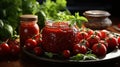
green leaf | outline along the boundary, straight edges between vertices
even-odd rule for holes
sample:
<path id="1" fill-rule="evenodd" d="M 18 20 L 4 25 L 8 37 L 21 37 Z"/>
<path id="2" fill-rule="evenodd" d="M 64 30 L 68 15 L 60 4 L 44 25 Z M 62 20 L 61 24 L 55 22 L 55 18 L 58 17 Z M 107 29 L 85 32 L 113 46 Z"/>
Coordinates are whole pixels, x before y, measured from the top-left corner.
<path id="1" fill-rule="evenodd" d="M 4 27 L 2 28 L 0 28 L 0 37 L 3 38 L 11 38 L 13 35 L 13 30 L 12 26 L 8 24 L 4 24 Z"/>
<path id="2" fill-rule="evenodd" d="M 53 20 L 57 20 L 55 19 L 59 20 L 57 19 L 63 20 L 64 19 L 63 15 L 62 18 L 58 16 L 58 13 L 61 12 L 65 13 L 66 15 L 69 14 L 70 14 L 70 12 L 66 7 L 66 2 L 67 4 L 66 0 L 57 0 L 53 1 L 51 0 L 47 0 L 44 2 L 43 3 L 40 8 L 41 8 L 41 11 L 42 9 L 45 13 L 47 18 L 51 20 L 52 19 Z M 62 19 L 60 19 L 60 18 L 61 18 Z"/>
<path id="3" fill-rule="evenodd" d="M 38 24 L 41 30 L 45 25 L 46 17 L 45 13 L 41 10 L 37 13 L 35 14 L 38 15 L 39 20 L 38 18 Z"/>
<path id="4" fill-rule="evenodd" d="M 79 20 L 81 20 L 81 22 L 88 22 L 87 18 L 86 18 L 82 16 L 81 17 L 80 15 Z"/>
<path id="5" fill-rule="evenodd" d="M 84 60 L 97 60 L 97 56 L 94 54 L 86 54 L 83 59 Z"/>
<path id="6" fill-rule="evenodd" d="M 87 22 L 88 21 L 87 18 L 84 17 L 79 15 L 79 12 L 77 12 L 76 14 L 75 12 L 75 17 L 76 23 L 79 28 L 81 28 L 83 22 Z"/>
<path id="7" fill-rule="evenodd" d="M 81 20 L 76 20 L 76 23 L 79 28 L 81 28 L 82 24 Z"/>
<path id="8" fill-rule="evenodd" d="M 79 53 L 80 54 L 75 55 L 69 58 L 72 60 L 82 60 L 84 57 L 84 55 Z"/>
<path id="9" fill-rule="evenodd" d="M 22 0 L 22 10 L 23 14 L 36 14 L 39 10 L 40 7 L 39 3 L 35 0 Z"/>
<path id="10" fill-rule="evenodd" d="M 53 57 L 53 53 L 51 52 L 45 52 L 45 56 L 49 57 L 47 58 L 52 58 Z"/>
<path id="11" fill-rule="evenodd" d="M 75 15 L 76 20 L 79 16 L 79 12 L 76 12 Z"/>
<path id="12" fill-rule="evenodd" d="M 4 9 L 2 11 L 3 17 L 4 19 L 7 15 L 6 14 L 6 10 Z"/>
<path id="13" fill-rule="evenodd" d="M 2 20 L 0 18 L 0 28 L 3 28 L 4 24 Z"/>
<path id="14" fill-rule="evenodd" d="M 66 4 L 67 4 L 66 0 L 56 0 L 57 7 L 60 11 L 61 10 L 66 8 Z"/>
<path id="15" fill-rule="evenodd" d="M 70 21 L 70 25 L 68 26 L 73 26 L 75 23 L 76 22 L 74 18 L 73 20 Z"/>

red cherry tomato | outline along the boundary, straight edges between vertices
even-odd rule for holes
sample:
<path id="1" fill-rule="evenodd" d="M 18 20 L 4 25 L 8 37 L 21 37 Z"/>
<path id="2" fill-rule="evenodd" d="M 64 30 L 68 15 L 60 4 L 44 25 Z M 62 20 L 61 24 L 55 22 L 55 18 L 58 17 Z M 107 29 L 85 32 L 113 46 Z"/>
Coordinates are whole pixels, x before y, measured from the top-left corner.
<path id="1" fill-rule="evenodd" d="M 93 45 L 92 48 L 93 53 L 98 56 L 105 56 L 107 52 L 107 49 L 104 44 L 98 43 L 97 43 Z"/>
<path id="2" fill-rule="evenodd" d="M 43 53 L 43 51 L 41 47 L 35 47 L 33 50 L 36 56 L 37 55 L 42 55 Z"/>
<path id="3" fill-rule="evenodd" d="M 2 56 L 6 55 L 10 53 L 10 48 L 8 44 L 4 42 L 1 44 L 0 45 L 0 56 Z"/>
<path id="4" fill-rule="evenodd" d="M 88 48 L 90 48 L 90 45 L 88 41 L 84 39 L 83 38 L 80 42 L 80 44 L 84 45 Z"/>
<path id="5" fill-rule="evenodd" d="M 38 45 L 42 43 L 42 37 L 41 39 L 42 35 L 43 34 L 37 34 L 39 35 L 35 35 L 34 39 L 36 40 Z"/>
<path id="6" fill-rule="evenodd" d="M 20 52 L 20 46 L 18 45 L 11 45 L 10 50 L 11 55 L 14 56 L 18 56 Z"/>
<path id="7" fill-rule="evenodd" d="M 28 49 L 32 49 L 36 47 L 37 45 L 37 44 L 36 40 L 35 40 L 31 38 L 29 40 L 28 38 L 25 42 L 25 47 Z"/>
<path id="8" fill-rule="evenodd" d="M 96 35 L 91 35 L 88 39 L 87 37 L 87 41 L 88 41 L 90 45 L 90 49 L 96 42 L 97 44 L 100 40 L 100 37 Z"/>
<path id="9" fill-rule="evenodd" d="M 109 31 L 105 30 L 102 30 L 100 31 L 101 35 L 101 39 L 103 39 L 103 40 L 109 36 Z"/>
<path id="10" fill-rule="evenodd" d="M 117 38 L 116 38 L 112 36 L 113 37 L 110 37 L 106 38 L 106 42 L 108 43 L 108 49 L 112 50 L 116 48 L 118 45 Z"/>
<path id="11" fill-rule="evenodd" d="M 87 39 L 88 35 L 86 32 L 79 32 L 78 35 L 79 40 L 86 39 Z"/>
<path id="12" fill-rule="evenodd" d="M 62 54 L 64 58 L 69 58 L 70 56 L 70 50 L 64 50 Z"/>
<path id="13" fill-rule="evenodd" d="M 87 48 L 83 45 L 77 44 L 73 46 L 73 53 L 76 54 L 80 53 L 85 54 L 87 52 Z"/>
<path id="14" fill-rule="evenodd" d="M 100 32 L 101 31 L 96 31 L 95 30 L 94 35 L 100 36 L 99 37 L 101 40 L 102 36 Z"/>
<path id="15" fill-rule="evenodd" d="M 88 33 L 88 37 L 89 37 L 94 34 L 94 31 L 88 28 L 84 31 Z"/>
<path id="16" fill-rule="evenodd" d="M 107 49 L 108 47 L 108 42 L 107 44 L 106 40 L 100 40 L 99 43 L 101 43 L 105 45 L 106 47 Z"/>

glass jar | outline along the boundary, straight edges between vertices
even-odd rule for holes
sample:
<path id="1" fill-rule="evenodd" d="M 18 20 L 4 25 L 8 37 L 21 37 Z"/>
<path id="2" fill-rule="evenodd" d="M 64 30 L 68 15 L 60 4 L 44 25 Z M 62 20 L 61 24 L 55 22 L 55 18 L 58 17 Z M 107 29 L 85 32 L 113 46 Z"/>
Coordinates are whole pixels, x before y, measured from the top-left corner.
<path id="1" fill-rule="evenodd" d="M 110 15 L 110 13 L 106 11 L 100 10 L 90 10 L 86 11 L 82 14 L 88 19 L 88 23 L 83 24 L 85 25 L 85 27 L 93 29 L 105 29 L 112 25 L 112 21 L 108 18 Z"/>
<path id="2" fill-rule="evenodd" d="M 24 45 L 26 40 L 29 38 L 35 37 L 34 36 L 39 34 L 39 27 L 37 23 L 38 17 L 35 15 L 21 15 L 20 18 L 20 32 L 19 30 L 20 36 L 20 45 L 23 46 Z"/>
<path id="3" fill-rule="evenodd" d="M 73 46 L 74 45 L 78 43 L 79 42 L 77 38 L 77 34 L 76 36 L 78 29 L 73 26 L 70 27 L 68 23 L 69 22 L 61 22 L 47 21 L 44 28 L 43 27 L 42 34 L 42 45 L 45 50 L 49 52 L 58 53 L 62 52 L 62 51 L 67 49 L 71 50 Z"/>

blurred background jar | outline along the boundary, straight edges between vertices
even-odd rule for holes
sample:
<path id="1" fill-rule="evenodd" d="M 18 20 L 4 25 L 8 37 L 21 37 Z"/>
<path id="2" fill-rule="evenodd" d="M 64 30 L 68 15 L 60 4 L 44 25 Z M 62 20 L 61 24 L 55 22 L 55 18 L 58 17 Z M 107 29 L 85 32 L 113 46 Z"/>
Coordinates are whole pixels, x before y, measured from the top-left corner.
<path id="1" fill-rule="evenodd" d="M 109 18 L 110 15 L 112 15 L 108 12 L 103 10 L 90 10 L 86 11 L 82 14 L 88 19 L 88 23 L 85 23 L 84 26 L 88 28 L 96 30 L 97 28 L 97 30 L 104 29 L 105 29 L 112 25 L 112 22 Z"/>

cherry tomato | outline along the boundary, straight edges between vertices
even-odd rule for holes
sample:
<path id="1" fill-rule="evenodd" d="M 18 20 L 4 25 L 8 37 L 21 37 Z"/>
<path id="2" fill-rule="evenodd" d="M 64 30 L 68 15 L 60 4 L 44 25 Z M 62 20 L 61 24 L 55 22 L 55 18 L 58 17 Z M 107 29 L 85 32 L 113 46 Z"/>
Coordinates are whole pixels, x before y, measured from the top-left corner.
<path id="1" fill-rule="evenodd" d="M 88 33 L 88 37 L 89 37 L 94 34 L 94 31 L 91 29 L 88 28 L 84 31 Z"/>
<path id="2" fill-rule="evenodd" d="M 42 38 L 40 38 L 36 40 L 38 45 L 42 44 Z"/>
<path id="3" fill-rule="evenodd" d="M 65 58 L 69 58 L 70 56 L 70 50 L 64 50 L 62 53 L 63 57 Z"/>
<path id="4" fill-rule="evenodd" d="M 116 48 L 118 45 L 117 38 L 113 37 L 108 37 L 107 39 L 106 37 L 106 41 L 108 44 L 108 49 L 112 50 Z"/>
<path id="5" fill-rule="evenodd" d="M 102 30 L 100 31 L 101 35 L 101 39 L 103 39 L 103 40 L 109 36 L 109 31 L 105 30 Z"/>
<path id="6" fill-rule="evenodd" d="M 4 42 L 1 44 L 0 45 L 0 56 L 2 56 L 6 55 L 10 53 L 10 48 L 8 44 Z"/>
<path id="7" fill-rule="evenodd" d="M 28 49 L 32 49 L 36 47 L 37 45 L 37 44 L 36 40 L 35 40 L 31 38 L 29 40 L 28 38 L 25 42 L 25 47 Z"/>
<path id="8" fill-rule="evenodd" d="M 79 32 L 78 35 L 79 40 L 86 39 L 87 39 L 88 35 L 86 32 Z"/>
<path id="9" fill-rule="evenodd" d="M 88 43 L 89 41 L 90 47 L 90 48 L 94 45 L 92 44 L 98 43 L 100 41 L 100 37 L 96 35 L 92 35 L 88 38 L 87 39 Z"/>
<path id="10" fill-rule="evenodd" d="M 92 48 L 93 53 L 98 56 L 105 56 L 107 52 L 107 49 L 104 44 L 100 43 L 97 43 L 93 45 Z"/>
<path id="11" fill-rule="evenodd" d="M 18 56 L 20 52 L 20 46 L 18 45 L 11 45 L 10 50 L 11 55 L 14 56 Z"/>
<path id="12" fill-rule="evenodd" d="M 77 44 L 73 46 L 73 53 L 76 54 L 80 53 L 85 54 L 87 52 L 87 48 L 83 45 Z"/>
<path id="13" fill-rule="evenodd" d="M 88 48 L 90 48 L 90 45 L 88 41 L 84 39 L 83 38 L 80 42 L 80 44 L 84 45 Z"/>
<path id="14" fill-rule="evenodd" d="M 102 36 L 100 32 L 101 31 L 94 31 L 94 35 L 100 36 L 99 37 L 101 40 Z"/>
<path id="15" fill-rule="evenodd" d="M 42 34 L 37 34 L 39 35 L 35 35 L 34 39 L 36 40 L 38 45 L 42 43 Z"/>
<path id="16" fill-rule="evenodd" d="M 43 53 L 43 51 L 41 47 L 35 47 L 33 50 L 36 56 L 37 55 L 42 55 Z"/>
<path id="17" fill-rule="evenodd" d="M 105 45 L 106 47 L 107 49 L 108 47 L 108 42 L 107 44 L 106 40 L 100 40 L 99 43 L 101 43 Z"/>

